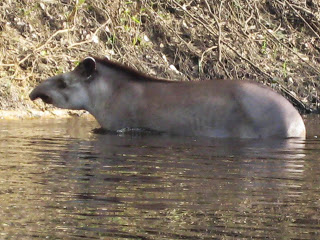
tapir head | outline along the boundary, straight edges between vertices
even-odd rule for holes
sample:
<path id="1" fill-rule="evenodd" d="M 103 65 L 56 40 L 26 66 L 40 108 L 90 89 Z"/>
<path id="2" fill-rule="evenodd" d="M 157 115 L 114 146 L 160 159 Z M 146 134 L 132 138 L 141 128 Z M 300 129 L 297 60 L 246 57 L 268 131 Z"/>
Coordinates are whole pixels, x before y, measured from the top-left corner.
<path id="1" fill-rule="evenodd" d="M 81 110 L 87 110 L 85 106 L 88 106 L 89 100 L 89 95 L 88 88 L 90 84 L 94 79 L 97 73 L 96 66 L 96 62 L 94 58 L 88 57 L 81 62 L 73 71 L 58 75 L 50 78 L 46 80 L 36 87 L 29 95 L 31 100 L 34 100 L 38 98 L 42 99 L 46 103 L 51 104 L 57 107 L 66 109 Z"/>

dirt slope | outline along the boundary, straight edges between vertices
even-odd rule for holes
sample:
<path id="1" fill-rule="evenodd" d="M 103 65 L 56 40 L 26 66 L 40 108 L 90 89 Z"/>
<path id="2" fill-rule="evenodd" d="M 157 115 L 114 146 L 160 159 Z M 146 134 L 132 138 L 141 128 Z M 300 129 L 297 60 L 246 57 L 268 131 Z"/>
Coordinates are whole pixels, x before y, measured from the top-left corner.
<path id="1" fill-rule="evenodd" d="M 320 3 L 316 0 L 271 0 L 266 1 L 244 0 L 226 0 L 222 1 L 212 0 L 172 0 L 166 1 L 156 0 L 124 1 L 62 0 L 58 1 L 48 0 L 2 0 L 0 4 L 0 109 L 24 109 L 28 108 L 47 109 L 40 103 L 33 104 L 29 101 L 28 94 L 31 88 L 44 79 L 55 74 L 70 70 L 84 57 L 89 55 L 102 56 L 124 63 L 149 74 L 176 80 L 194 80 L 222 78 L 242 79 L 246 78 L 268 84 L 287 97 L 302 111 L 309 109 L 319 111 L 320 51 Z"/>

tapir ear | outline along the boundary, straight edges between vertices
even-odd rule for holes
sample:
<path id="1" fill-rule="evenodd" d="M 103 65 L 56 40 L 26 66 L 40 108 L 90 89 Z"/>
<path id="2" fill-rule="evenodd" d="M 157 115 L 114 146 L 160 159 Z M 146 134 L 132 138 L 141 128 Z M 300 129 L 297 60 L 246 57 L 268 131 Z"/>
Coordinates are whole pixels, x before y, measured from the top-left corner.
<path id="1" fill-rule="evenodd" d="M 93 74 L 96 69 L 96 61 L 95 59 L 91 57 L 86 57 L 88 58 L 85 58 L 82 62 L 84 72 L 87 77 L 88 77 Z"/>

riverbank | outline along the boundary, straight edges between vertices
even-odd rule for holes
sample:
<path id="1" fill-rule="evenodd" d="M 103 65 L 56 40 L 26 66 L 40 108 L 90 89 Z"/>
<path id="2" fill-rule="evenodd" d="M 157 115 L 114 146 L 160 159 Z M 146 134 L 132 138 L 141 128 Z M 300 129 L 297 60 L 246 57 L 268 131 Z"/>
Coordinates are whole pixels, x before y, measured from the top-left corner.
<path id="1" fill-rule="evenodd" d="M 11 120 L 27 119 L 46 118 L 60 118 L 79 117 L 93 119 L 92 115 L 85 111 L 73 111 L 69 110 L 53 109 L 45 111 L 43 111 L 35 109 L 29 109 L 27 110 L 0 110 L 0 119 Z"/>
<path id="2" fill-rule="evenodd" d="M 44 105 L 30 101 L 28 95 L 33 87 L 49 77 L 73 69 L 81 59 L 89 55 L 103 57 L 128 65 L 146 74 L 177 81 L 200 81 L 204 79 L 246 79 L 259 82 L 271 87 L 287 98 L 302 112 L 320 112 L 320 2 L 314 0 L 302 1 L 295 0 L 275 1 L 232 0 L 219 2 L 197 1 L 107 1 L 75 1 L 71 0 L 57 1 L 33 1 L 25 0 L 19 1 L 3 0 L 0 4 L 0 110 L 37 109 L 41 111 L 47 109 Z"/>

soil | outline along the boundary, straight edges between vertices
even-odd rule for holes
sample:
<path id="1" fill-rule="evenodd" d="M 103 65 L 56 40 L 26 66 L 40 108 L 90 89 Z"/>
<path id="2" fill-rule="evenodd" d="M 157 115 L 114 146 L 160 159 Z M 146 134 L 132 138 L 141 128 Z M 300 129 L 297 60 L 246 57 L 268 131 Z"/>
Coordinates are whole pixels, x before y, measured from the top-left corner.
<path id="1" fill-rule="evenodd" d="M 159 0 L 105 1 L 81 0 L 62 0 L 58 1 L 38 0 L 2 0 L 0 4 L 0 109 L 33 112 L 29 109 L 44 111 L 52 108 L 38 101 L 34 103 L 29 100 L 28 94 L 34 86 L 50 76 L 71 70 L 82 59 L 87 56 L 107 57 L 151 75 L 178 81 L 200 81 L 204 79 L 248 79 L 269 85 L 289 99 L 301 112 L 319 112 L 320 108 L 319 92 L 320 88 L 320 3 L 316 0 L 268 0 L 264 1 L 244 0 L 179 0 L 163 1 Z"/>

